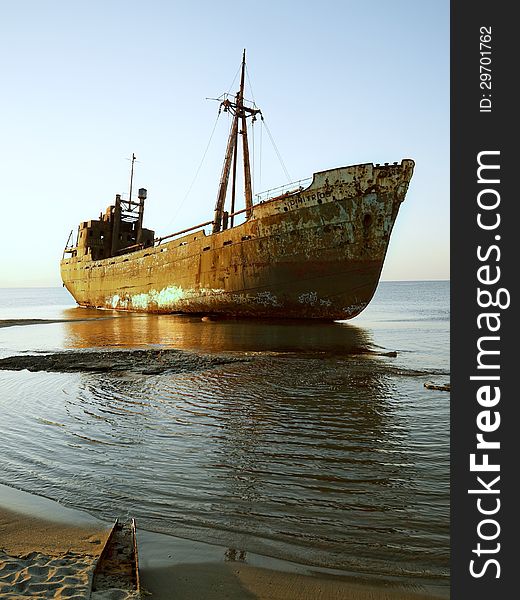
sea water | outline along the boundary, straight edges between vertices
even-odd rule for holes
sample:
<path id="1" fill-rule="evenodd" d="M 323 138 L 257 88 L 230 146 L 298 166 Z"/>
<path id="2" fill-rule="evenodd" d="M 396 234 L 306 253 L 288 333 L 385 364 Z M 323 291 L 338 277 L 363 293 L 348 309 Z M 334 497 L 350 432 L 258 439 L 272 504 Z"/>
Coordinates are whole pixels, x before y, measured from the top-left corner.
<path id="1" fill-rule="evenodd" d="M 144 375 L 133 372 L 61 373 L 0 371 L 1 440 L 0 483 L 42 495 L 110 521 L 116 516 L 134 515 L 141 528 L 222 545 L 233 550 L 263 554 L 306 565 L 313 570 L 354 574 L 363 579 L 448 588 L 449 575 L 449 392 L 425 389 L 424 382 L 449 383 L 449 282 L 381 282 L 370 306 L 358 317 L 348 322 L 324 324 L 276 321 L 212 320 L 176 315 L 148 315 L 79 309 L 64 289 L 0 289 L 0 325 L 9 320 L 47 319 L 58 322 L 0 327 L 0 357 L 71 349 L 174 348 L 194 352 L 231 354 L 245 359 L 207 370 L 177 374 Z"/>

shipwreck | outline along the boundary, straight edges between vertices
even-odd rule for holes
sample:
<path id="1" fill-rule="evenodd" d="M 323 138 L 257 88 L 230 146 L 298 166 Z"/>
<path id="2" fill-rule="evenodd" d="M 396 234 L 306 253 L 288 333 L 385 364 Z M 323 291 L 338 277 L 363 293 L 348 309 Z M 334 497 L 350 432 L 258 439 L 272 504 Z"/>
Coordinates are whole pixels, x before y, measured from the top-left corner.
<path id="1" fill-rule="evenodd" d="M 137 200 L 132 196 L 133 164 L 128 199 L 116 195 L 115 200 L 97 220 L 84 221 L 79 226 L 75 243 L 70 234 L 61 262 L 61 274 L 64 285 L 80 306 L 155 313 L 184 313 L 266 318 L 304 318 L 340 321 L 354 317 L 368 305 L 377 287 L 394 224 L 401 204 L 405 198 L 414 168 L 413 159 L 381 164 L 366 163 L 316 172 L 310 179 L 260 195 L 253 202 L 247 123 L 262 116 L 260 109 L 244 99 L 245 55 L 244 51 L 239 91 L 222 99 L 220 108 L 232 115 L 229 135 L 213 218 L 204 223 L 158 238 L 153 230 L 144 227 L 144 209 L 147 192 L 145 188 L 138 189 Z M 243 174 L 245 207 L 236 210 L 237 157 L 240 137 L 242 142 Z"/>

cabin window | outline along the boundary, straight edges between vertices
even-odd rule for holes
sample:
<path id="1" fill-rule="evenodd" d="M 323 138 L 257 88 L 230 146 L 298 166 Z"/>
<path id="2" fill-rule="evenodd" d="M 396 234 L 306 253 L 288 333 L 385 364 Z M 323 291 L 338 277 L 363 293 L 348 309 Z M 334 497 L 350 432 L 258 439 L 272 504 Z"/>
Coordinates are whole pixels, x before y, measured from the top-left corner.
<path id="1" fill-rule="evenodd" d="M 207 251 L 210 250 L 210 246 L 206 246 L 208 247 L 204 247 L 203 250 L 203 251 Z"/>
<path id="2" fill-rule="evenodd" d="M 226 240 L 228 241 L 224 241 L 223 244 L 224 246 L 229 245 L 233 243 L 232 240 Z"/>

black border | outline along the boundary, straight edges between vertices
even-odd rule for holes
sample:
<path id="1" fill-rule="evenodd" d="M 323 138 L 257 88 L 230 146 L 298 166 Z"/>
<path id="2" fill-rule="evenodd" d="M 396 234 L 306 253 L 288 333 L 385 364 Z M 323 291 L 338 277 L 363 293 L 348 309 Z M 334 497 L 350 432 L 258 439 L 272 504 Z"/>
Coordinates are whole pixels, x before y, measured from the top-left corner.
<path id="1" fill-rule="evenodd" d="M 520 272 L 517 262 L 520 231 L 517 219 L 520 192 L 513 189 L 515 170 L 513 162 L 520 153 L 512 149 L 519 120 L 513 106 L 520 54 L 515 42 L 520 36 L 520 30 L 513 15 L 514 2 L 500 0 L 452 0 L 451 5 L 451 368 L 452 376 L 451 439 L 451 597 L 456 600 L 470 600 L 512 598 L 517 596 L 516 583 L 513 579 L 520 566 L 516 566 L 517 551 L 515 543 L 520 519 L 515 514 L 518 501 L 515 490 L 520 438 L 518 408 L 520 392 L 515 376 L 514 336 L 520 333 L 513 285 L 516 273 Z M 476 364 L 478 337 L 486 334 L 477 328 L 477 315 L 485 311 L 477 305 L 477 270 L 483 263 L 478 260 L 476 250 L 478 245 L 488 248 L 496 234 L 500 235 L 500 261 L 489 260 L 491 264 L 501 266 L 501 279 L 498 286 L 511 291 L 511 306 L 501 311 L 500 352 L 501 399 L 498 408 L 502 422 L 494 438 L 501 441 L 501 449 L 489 457 L 500 462 L 500 510 L 495 517 L 500 524 L 500 551 L 488 558 L 496 558 L 500 564 L 500 578 L 495 578 L 497 570 L 491 566 L 480 579 L 470 575 L 469 564 L 476 555 L 472 552 L 478 541 L 477 526 L 482 517 L 476 507 L 477 496 L 468 494 L 468 489 L 475 489 L 476 473 L 470 473 L 469 455 L 475 451 L 477 427 L 476 418 L 481 408 L 475 399 L 479 384 L 470 380 L 470 376 L 478 374 Z M 487 150 L 500 150 L 500 206 L 501 222 L 499 230 L 484 232 L 477 226 L 477 195 L 482 186 L 477 183 L 477 154 Z M 479 102 L 486 90 L 480 88 L 480 29 L 483 25 L 492 27 L 492 112 L 480 113 Z"/>

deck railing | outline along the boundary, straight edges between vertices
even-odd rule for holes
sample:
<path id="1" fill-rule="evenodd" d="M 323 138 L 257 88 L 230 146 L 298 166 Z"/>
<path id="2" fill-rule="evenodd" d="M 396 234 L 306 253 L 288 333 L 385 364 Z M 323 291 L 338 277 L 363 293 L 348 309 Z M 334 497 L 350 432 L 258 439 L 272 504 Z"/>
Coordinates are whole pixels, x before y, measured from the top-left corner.
<path id="1" fill-rule="evenodd" d="M 285 194 L 302 190 L 309 185 L 312 181 L 312 176 L 307 178 L 303 179 L 286 184 L 278 187 L 269 189 L 259 193 L 255 194 L 255 199 L 254 203 L 256 204 L 267 201 L 272 198 L 278 197 Z"/>

